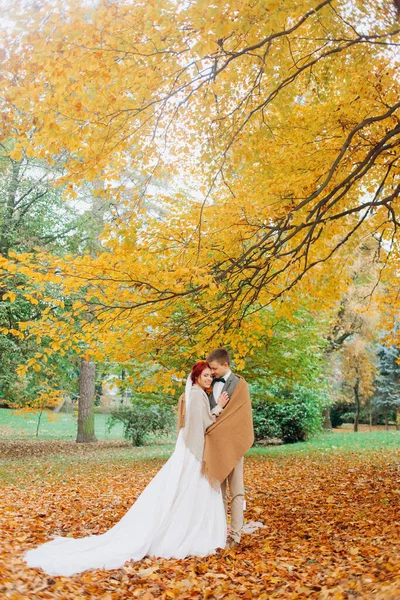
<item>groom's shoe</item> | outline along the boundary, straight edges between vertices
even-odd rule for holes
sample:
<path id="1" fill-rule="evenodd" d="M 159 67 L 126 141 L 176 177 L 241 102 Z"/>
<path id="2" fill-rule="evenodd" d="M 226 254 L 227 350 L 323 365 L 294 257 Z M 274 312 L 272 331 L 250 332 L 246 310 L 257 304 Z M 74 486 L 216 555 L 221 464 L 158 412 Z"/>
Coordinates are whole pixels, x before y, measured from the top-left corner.
<path id="1" fill-rule="evenodd" d="M 229 536 L 227 539 L 225 548 L 226 550 L 230 550 L 238 547 L 238 542 L 231 537 Z"/>

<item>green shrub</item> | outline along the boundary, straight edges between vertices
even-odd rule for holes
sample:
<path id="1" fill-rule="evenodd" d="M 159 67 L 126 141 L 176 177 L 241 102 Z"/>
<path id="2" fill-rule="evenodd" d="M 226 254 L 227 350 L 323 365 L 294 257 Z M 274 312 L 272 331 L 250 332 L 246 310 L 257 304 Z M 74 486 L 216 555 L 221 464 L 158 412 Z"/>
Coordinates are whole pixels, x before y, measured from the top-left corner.
<path id="1" fill-rule="evenodd" d="M 350 411 L 348 412 L 342 413 L 341 419 L 342 423 L 354 423 L 356 413 L 352 411 Z"/>
<path id="2" fill-rule="evenodd" d="M 274 400 L 264 400 L 258 393 L 253 403 L 253 414 L 255 437 L 256 441 L 264 438 L 275 437 L 281 438 L 286 443 L 304 441 L 322 428 L 322 411 L 326 399 L 321 397 L 318 392 L 296 385 L 292 390 L 285 389 L 275 390 Z"/>
<path id="3" fill-rule="evenodd" d="M 331 406 L 330 411 L 330 415 L 331 423 L 333 428 L 337 428 L 341 426 L 345 422 L 347 422 L 348 413 L 352 413 L 354 421 L 354 413 L 352 409 L 354 408 L 354 404 L 345 402 L 337 402 Z"/>
<path id="4" fill-rule="evenodd" d="M 276 402 L 268 400 L 253 400 L 252 404 L 253 408 L 253 420 L 255 439 L 257 441 L 261 439 L 275 437 L 281 438 L 282 433 L 279 421 L 276 414 Z"/>
<path id="5" fill-rule="evenodd" d="M 344 423 L 354 423 L 355 420 L 356 408 L 354 403 L 336 403 L 331 408 L 330 414 L 331 418 L 332 427 L 339 427 Z M 384 412 L 373 404 L 372 410 L 372 414 L 370 417 L 370 407 L 367 405 L 361 406 L 359 418 L 359 424 L 369 424 L 372 416 L 372 425 L 381 425 L 385 423 Z M 388 410 L 388 417 L 389 421 L 396 421 L 396 410 Z"/>
<path id="6" fill-rule="evenodd" d="M 124 435 L 125 439 L 130 440 L 134 446 L 139 446 L 143 445 L 150 434 L 164 434 L 170 432 L 176 424 L 176 418 L 173 410 L 169 407 L 161 405 L 152 405 L 132 403 L 132 405 L 120 407 L 112 411 L 107 423 L 109 432 L 117 422 L 122 422 L 124 427 Z"/>

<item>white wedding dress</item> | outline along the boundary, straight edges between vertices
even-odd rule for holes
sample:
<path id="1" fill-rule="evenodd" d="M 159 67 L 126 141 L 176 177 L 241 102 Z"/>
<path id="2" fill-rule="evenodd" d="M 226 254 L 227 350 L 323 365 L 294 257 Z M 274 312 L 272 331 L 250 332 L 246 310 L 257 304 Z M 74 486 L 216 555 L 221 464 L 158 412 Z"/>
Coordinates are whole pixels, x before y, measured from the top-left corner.
<path id="1" fill-rule="evenodd" d="M 184 427 L 179 433 L 174 452 L 167 462 L 147 486 L 133 505 L 117 524 L 104 534 L 75 539 L 58 537 L 26 553 L 24 558 L 29 566 L 42 568 L 47 574 L 68 576 L 90 569 L 117 569 L 130 560 L 137 561 L 146 556 L 169 558 L 183 558 L 190 555 L 203 556 L 214 553 L 217 548 L 226 546 L 226 520 L 222 496 L 220 490 L 215 490 L 201 472 L 201 463 L 187 447 L 184 440 Z M 190 409 L 189 403 L 190 383 L 186 388 L 187 415 Z"/>

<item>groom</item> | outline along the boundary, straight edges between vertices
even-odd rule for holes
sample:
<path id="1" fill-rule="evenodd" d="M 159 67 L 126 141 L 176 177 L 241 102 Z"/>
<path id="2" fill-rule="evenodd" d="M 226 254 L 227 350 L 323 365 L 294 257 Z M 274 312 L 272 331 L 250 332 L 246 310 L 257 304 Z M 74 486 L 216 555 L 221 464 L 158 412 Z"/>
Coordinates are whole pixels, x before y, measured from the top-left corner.
<path id="1" fill-rule="evenodd" d="M 240 541 L 243 524 L 244 497 L 243 465 L 245 452 L 252 446 L 254 439 L 251 405 L 249 393 L 247 384 L 243 378 L 231 372 L 229 352 L 222 348 L 211 351 L 207 358 L 214 378 L 209 398 L 211 411 L 216 407 L 220 395 L 225 393 L 229 396 L 230 400 L 214 424 L 207 430 L 205 440 L 204 461 L 205 469 L 210 479 L 214 478 L 221 482 L 221 491 L 223 495 L 225 509 L 227 513 L 227 485 L 229 484 L 231 499 L 231 525 L 226 547 L 229 549 L 237 546 Z"/>

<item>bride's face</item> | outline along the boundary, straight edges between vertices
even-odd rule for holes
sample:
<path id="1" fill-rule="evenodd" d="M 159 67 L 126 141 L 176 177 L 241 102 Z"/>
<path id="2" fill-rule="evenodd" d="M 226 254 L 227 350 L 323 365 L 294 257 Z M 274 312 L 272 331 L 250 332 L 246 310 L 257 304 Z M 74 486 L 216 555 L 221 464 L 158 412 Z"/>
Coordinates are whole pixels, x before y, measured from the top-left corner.
<path id="1" fill-rule="evenodd" d="M 212 376 L 211 371 L 209 368 L 205 368 L 200 375 L 196 380 L 197 384 L 204 389 L 211 387 L 212 381 Z"/>

